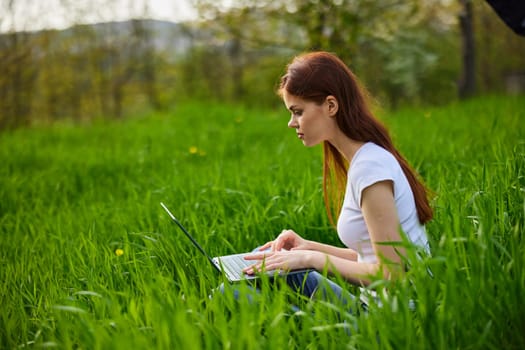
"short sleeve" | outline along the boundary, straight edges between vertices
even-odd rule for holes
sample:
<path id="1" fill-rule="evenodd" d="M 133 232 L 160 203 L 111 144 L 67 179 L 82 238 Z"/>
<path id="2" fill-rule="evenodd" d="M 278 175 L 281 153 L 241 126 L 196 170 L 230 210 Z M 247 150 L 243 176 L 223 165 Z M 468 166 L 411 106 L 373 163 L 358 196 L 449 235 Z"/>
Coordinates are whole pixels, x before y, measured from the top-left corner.
<path id="1" fill-rule="evenodd" d="M 392 170 L 392 161 L 388 156 L 375 159 L 361 159 L 355 164 L 353 166 L 350 173 L 350 182 L 352 185 L 352 190 L 359 206 L 361 206 L 362 194 L 366 188 L 378 182 L 387 180 L 394 181 L 394 178 Z"/>

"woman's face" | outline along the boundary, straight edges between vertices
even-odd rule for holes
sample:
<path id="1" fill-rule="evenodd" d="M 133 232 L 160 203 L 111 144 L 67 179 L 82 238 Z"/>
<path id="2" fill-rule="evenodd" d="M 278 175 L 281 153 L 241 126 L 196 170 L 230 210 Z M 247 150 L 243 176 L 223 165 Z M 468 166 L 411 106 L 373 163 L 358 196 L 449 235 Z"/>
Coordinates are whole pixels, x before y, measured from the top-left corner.
<path id="1" fill-rule="evenodd" d="M 285 90 L 282 96 L 287 109 L 291 112 L 291 118 L 288 123 L 288 127 L 296 129 L 297 136 L 302 140 L 305 146 L 314 146 L 326 140 L 330 140 L 333 136 L 336 125 L 335 122 L 333 104 L 330 96 L 321 104 L 311 101 L 305 100 L 299 97 L 289 94 Z"/>

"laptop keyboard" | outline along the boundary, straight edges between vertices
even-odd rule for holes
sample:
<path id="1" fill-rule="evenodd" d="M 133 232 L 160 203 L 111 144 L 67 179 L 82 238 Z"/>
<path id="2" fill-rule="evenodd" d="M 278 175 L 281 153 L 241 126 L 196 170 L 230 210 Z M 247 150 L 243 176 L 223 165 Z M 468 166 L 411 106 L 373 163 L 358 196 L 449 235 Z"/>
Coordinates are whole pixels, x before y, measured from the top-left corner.
<path id="1" fill-rule="evenodd" d="M 255 262 L 246 260 L 242 258 L 247 254 L 240 254 L 238 255 L 232 255 L 228 256 L 220 257 L 220 261 L 223 267 L 227 270 L 228 274 L 238 279 L 242 277 L 245 274 L 241 271 L 246 267 L 251 265 Z"/>

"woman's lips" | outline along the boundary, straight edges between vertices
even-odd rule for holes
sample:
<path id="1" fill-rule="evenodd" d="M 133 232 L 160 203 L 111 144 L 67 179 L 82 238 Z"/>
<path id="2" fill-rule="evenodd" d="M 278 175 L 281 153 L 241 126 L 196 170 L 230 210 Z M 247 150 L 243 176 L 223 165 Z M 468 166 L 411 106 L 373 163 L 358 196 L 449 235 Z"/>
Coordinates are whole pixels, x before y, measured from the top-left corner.
<path id="1" fill-rule="evenodd" d="M 303 139 L 304 138 L 304 134 L 302 133 L 297 133 L 297 135 L 299 139 Z"/>

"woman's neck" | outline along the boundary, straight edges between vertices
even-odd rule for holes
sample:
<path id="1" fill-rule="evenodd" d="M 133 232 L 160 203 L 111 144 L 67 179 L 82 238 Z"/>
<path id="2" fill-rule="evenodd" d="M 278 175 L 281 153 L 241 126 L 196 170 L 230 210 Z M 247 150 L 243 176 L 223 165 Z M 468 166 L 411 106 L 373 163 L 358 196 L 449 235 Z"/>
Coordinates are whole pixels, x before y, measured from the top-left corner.
<path id="1" fill-rule="evenodd" d="M 358 149 L 365 144 L 365 142 L 357 141 L 351 139 L 342 132 L 338 132 L 329 142 L 344 156 L 346 160 L 350 163 Z"/>

